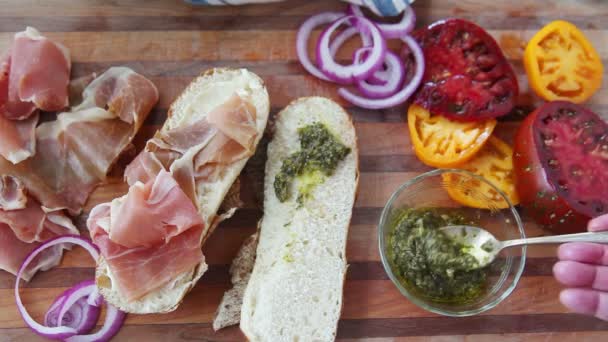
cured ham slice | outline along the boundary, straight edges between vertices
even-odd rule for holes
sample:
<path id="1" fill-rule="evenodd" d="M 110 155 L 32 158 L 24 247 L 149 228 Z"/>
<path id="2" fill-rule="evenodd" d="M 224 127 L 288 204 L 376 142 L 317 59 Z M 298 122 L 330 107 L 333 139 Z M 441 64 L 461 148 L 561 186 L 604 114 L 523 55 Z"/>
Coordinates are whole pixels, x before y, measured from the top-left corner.
<path id="1" fill-rule="evenodd" d="M 51 209 L 68 209 L 71 214 L 78 214 L 92 190 L 104 179 L 111 166 L 121 153 L 130 143 L 143 122 L 158 99 L 158 92 L 153 83 L 130 69 L 122 67 L 115 67 L 108 70 L 85 88 L 82 103 L 71 112 L 59 114 L 57 120 L 41 124 L 36 130 L 37 153 L 32 157 L 16 165 L 0 160 L 0 174 L 9 175 L 19 178 L 29 193 L 44 206 Z M 125 105 L 121 107 L 112 107 L 112 103 L 125 103 L 130 101 L 138 101 L 135 105 Z M 113 96 L 101 96 L 97 93 L 107 93 L 109 88 Z M 98 102 L 102 97 L 109 102 Z M 118 108 L 121 112 L 115 112 L 113 108 Z"/>
<path id="2" fill-rule="evenodd" d="M 146 149 L 125 169 L 125 178 L 130 185 L 138 181 L 147 181 L 162 169 L 170 170 L 184 192 L 194 201 L 196 189 L 195 185 L 196 181 L 211 181 L 216 177 L 221 165 L 227 165 L 244 158 L 251 156 L 254 152 L 253 147 L 257 133 L 256 124 L 256 109 L 250 102 L 235 94 L 231 98 L 213 110 L 206 117 L 187 126 L 183 126 L 167 131 L 159 131 L 146 145 Z"/>
<path id="3" fill-rule="evenodd" d="M 69 52 L 63 45 L 53 42 L 40 34 L 37 30 L 28 26 L 25 31 L 15 34 L 14 40 L 11 49 L 9 64 L 8 96 L 4 105 L 5 109 L 3 114 L 6 118 L 23 120 L 33 114 L 36 108 L 46 111 L 58 111 L 68 106 L 68 88 L 71 65 Z"/>
<path id="4" fill-rule="evenodd" d="M 169 173 L 161 170 L 156 177 L 145 184 L 137 183 L 130 187 L 128 194 L 110 203 L 100 204 L 92 210 L 87 223 L 94 243 L 98 245 L 103 256 L 112 271 L 113 282 L 128 300 L 135 300 L 160 287 L 180 274 L 191 269 L 204 260 L 200 246 L 200 238 L 203 227 L 203 222 L 198 213 L 196 208 Z"/>
<path id="5" fill-rule="evenodd" d="M 11 210 L 22 209 L 26 207 L 27 199 L 24 186 L 19 179 L 11 176 L 4 175 L 0 177 L 0 210 Z"/>
<path id="6" fill-rule="evenodd" d="M 63 209 L 72 214 L 79 214 L 90 193 L 105 177 L 114 162 L 125 148 L 129 146 L 133 138 L 148 114 L 158 100 L 158 92 L 153 83 L 128 68 L 111 68 L 92 82 L 84 89 L 81 103 L 70 112 L 59 114 L 56 120 L 39 125 L 35 130 L 36 152 L 33 156 L 16 164 L 0 157 L 0 176 L 2 181 L 0 191 L 0 248 L 0 268 L 13 273 L 26 255 L 41 241 L 57 235 L 69 233 L 78 234 Z M 27 279 L 39 269 L 44 269 L 57 264 L 61 257 L 61 249 L 57 248 L 44 257 L 34 262 L 34 267 L 28 271 Z M 35 116 L 18 122 L 0 118 L 21 125 L 37 118 Z M 0 137 L 4 134 L 0 125 Z"/>
<path id="7" fill-rule="evenodd" d="M 11 120 L 0 114 L 0 141 L 2 142 L 0 145 L 0 155 L 12 163 L 16 164 L 34 155 L 36 143 L 35 134 L 35 129 L 39 119 L 39 115 L 37 113 L 24 120 Z"/>
<path id="8" fill-rule="evenodd" d="M 62 212 L 45 212 L 41 206 L 33 199 L 29 198 L 25 207 L 21 209 L 11 210 L 0 210 L 0 268 L 16 275 L 18 270 L 26 256 L 43 241 L 59 235 L 70 234 L 79 234 L 78 230 Z M 48 270 L 60 263 L 64 247 L 56 246 L 37 257 L 23 275 L 24 280 L 29 280 L 39 270 Z"/>

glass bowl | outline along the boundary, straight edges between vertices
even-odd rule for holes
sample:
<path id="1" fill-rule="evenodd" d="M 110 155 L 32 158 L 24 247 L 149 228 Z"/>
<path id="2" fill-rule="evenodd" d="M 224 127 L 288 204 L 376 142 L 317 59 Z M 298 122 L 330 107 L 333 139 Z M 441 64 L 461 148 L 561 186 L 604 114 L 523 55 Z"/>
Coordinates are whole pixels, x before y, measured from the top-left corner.
<path id="1" fill-rule="evenodd" d="M 394 284 L 405 297 L 420 307 L 432 312 L 449 316 L 469 316 L 481 313 L 494 307 L 511 294 L 518 282 L 524 269 L 526 250 L 526 246 L 509 248 L 502 251 L 490 266 L 487 277 L 485 291 L 477 297 L 464 303 L 449 303 L 438 301 L 402 284 L 401 279 L 388 256 L 388 237 L 394 228 L 391 223 L 402 209 L 421 209 L 454 210 L 463 215 L 473 225 L 486 229 L 500 240 L 526 238 L 521 220 L 516 210 L 504 194 L 484 178 L 464 170 L 443 169 L 428 172 L 418 176 L 400 186 L 391 196 L 382 212 L 378 229 L 378 236 L 381 259 L 385 270 Z M 495 203 L 485 194 L 490 192 L 493 199 L 502 198 L 505 208 L 479 209 L 466 207 L 453 200 L 446 191 L 448 181 L 452 188 L 457 187 L 471 197 L 483 203 Z M 478 190 L 483 187 L 486 191 Z"/>

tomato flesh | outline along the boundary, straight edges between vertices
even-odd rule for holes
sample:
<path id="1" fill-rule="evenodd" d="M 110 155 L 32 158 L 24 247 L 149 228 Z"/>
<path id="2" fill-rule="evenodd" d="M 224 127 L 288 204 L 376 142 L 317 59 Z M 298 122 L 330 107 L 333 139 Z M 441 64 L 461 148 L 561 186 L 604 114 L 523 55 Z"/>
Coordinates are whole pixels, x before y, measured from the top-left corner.
<path id="1" fill-rule="evenodd" d="M 521 202 L 537 221 L 548 228 L 559 233 L 585 231 L 585 222 L 591 217 L 595 217 L 608 212 L 608 205 L 606 197 L 608 193 L 608 125 L 595 114 L 577 105 L 567 102 L 556 101 L 545 104 L 525 119 L 516 135 L 514 161 L 517 181 L 516 185 Z"/>
<path id="2" fill-rule="evenodd" d="M 501 116 L 510 112 L 514 105 L 518 92 L 517 80 L 513 71 L 494 39 L 480 27 L 470 22 L 458 18 L 435 23 L 427 28 L 416 31 L 413 35 L 423 49 L 426 67 L 421 87 L 415 95 L 414 102 L 434 113 L 443 115 L 452 119 L 466 121 L 482 120 Z"/>

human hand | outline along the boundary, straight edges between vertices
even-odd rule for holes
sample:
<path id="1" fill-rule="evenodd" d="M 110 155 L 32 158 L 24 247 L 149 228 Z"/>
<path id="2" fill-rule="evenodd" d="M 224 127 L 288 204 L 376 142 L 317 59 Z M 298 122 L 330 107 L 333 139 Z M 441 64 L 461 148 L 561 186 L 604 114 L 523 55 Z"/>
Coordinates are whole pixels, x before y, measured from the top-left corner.
<path id="1" fill-rule="evenodd" d="M 568 288 L 561 291 L 559 298 L 562 304 L 572 311 L 578 313 L 592 315 L 600 319 L 608 321 L 608 245 L 589 243 L 568 243 L 560 246 L 558 252 L 559 261 L 554 265 L 553 271 L 555 278 Z M 608 213 L 589 221 L 588 230 L 593 232 L 598 231 L 608 231 Z"/>

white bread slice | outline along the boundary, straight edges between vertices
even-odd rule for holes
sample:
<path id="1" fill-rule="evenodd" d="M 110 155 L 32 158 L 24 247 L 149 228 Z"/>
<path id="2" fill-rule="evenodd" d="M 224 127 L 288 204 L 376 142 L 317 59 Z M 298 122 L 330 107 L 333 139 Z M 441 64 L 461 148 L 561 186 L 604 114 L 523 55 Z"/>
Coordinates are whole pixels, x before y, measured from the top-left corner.
<path id="1" fill-rule="evenodd" d="M 269 97 L 262 80 L 255 74 L 245 69 L 216 68 L 208 70 L 191 82 L 181 95 L 174 101 L 169 110 L 167 119 L 161 130 L 166 130 L 190 124 L 205 117 L 207 113 L 230 98 L 236 92 L 239 96 L 251 100 L 256 109 L 256 122 L 258 133 L 255 143 L 256 147 L 263 134 L 269 116 Z M 175 310 L 186 294 L 192 288 L 207 269 L 207 264 L 203 261 L 192 270 L 181 275 L 161 288 L 135 301 L 127 301 L 125 297 L 112 286 L 112 274 L 102 256 L 98 262 L 96 273 L 96 282 L 101 294 L 111 304 L 126 312 L 140 314 L 169 312 Z M 204 241 L 221 219 L 231 215 L 235 210 L 229 210 L 226 216 L 217 216 L 217 212 L 224 198 L 247 162 L 246 158 L 229 165 L 215 183 L 197 184 L 197 207 L 205 223 L 205 230 L 200 241 Z"/>
<path id="2" fill-rule="evenodd" d="M 240 328 L 250 341 L 334 341 L 342 306 L 342 292 L 347 266 L 345 252 L 347 237 L 358 181 L 358 157 L 355 130 L 348 114 L 336 102 L 320 97 L 310 97 L 295 100 L 281 112 L 276 120 L 274 136 L 268 147 L 268 158 L 265 171 L 264 210 L 254 268 L 245 292 L 241 312 Z M 338 166 L 334 174 L 315 187 L 302 206 L 298 205 L 293 192 L 290 200 L 281 203 L 275 194 L 273 183 L 284 159 L 300 149 L 297 129 L 316 122 L 322 122 L 344 144 L 351 148 L 351 152 Z M 297 180 L 292 189 L 297 189 Z"/>

